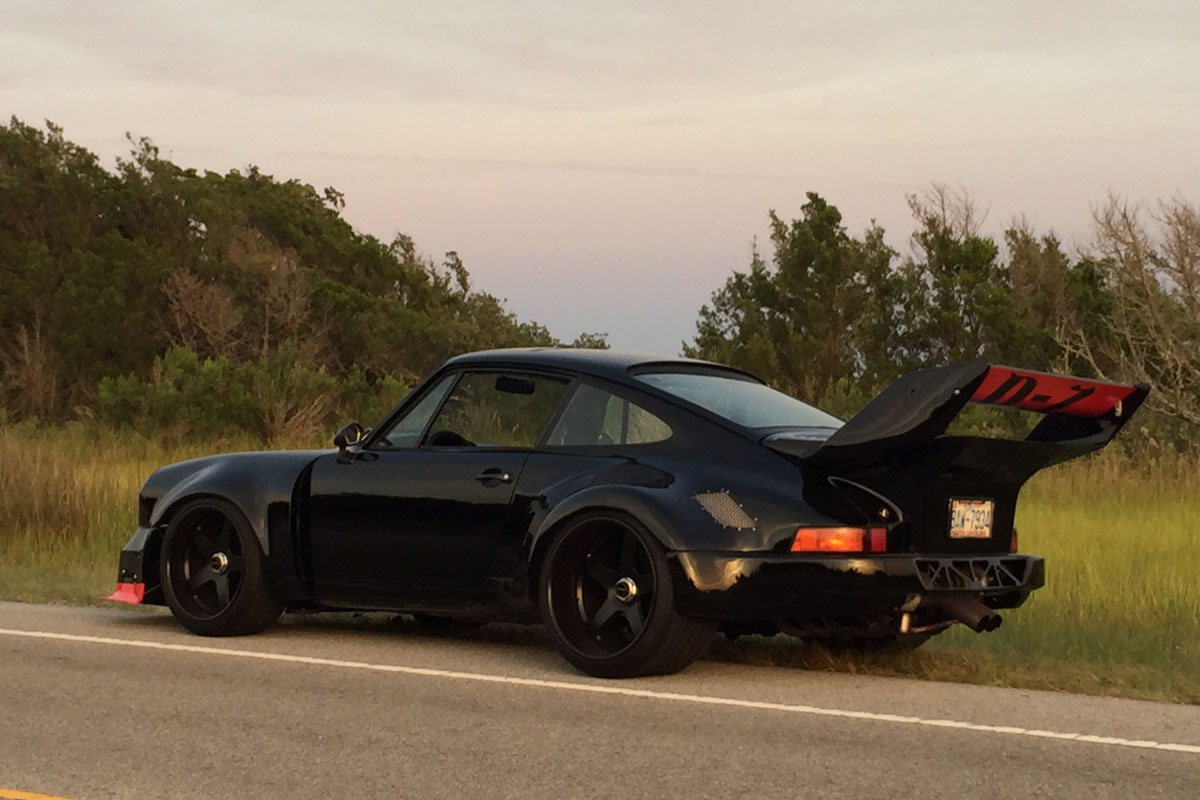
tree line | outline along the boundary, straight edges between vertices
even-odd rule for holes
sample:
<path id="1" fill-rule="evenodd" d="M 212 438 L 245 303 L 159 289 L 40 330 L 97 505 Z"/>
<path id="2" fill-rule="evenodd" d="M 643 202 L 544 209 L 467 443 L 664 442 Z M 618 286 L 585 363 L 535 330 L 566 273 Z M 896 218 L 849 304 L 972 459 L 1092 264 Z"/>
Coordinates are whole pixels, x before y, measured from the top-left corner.
<path id="1" fill-rule="evenodd" d="M 222 174 L 183 168 L 169 161 L 148 138 L 130 138 L 131 153 L 107 171 L 93 153 L 65 138 L 62 128 L 48 122 L 44 130 L 14 119 L 0 129 L 0 401 L 6 418 L 54 421 L 80 417 L 203 436 L 234 428 L 270 439 L 326 426 L 341 414 L 372 415 L 399 399 L 415 381 L 447 357 L 466 351 L 497 347 L 563 344 L 536 322 L 520 320 L 493 295 L 473 289 L 467 268 L 453 251 L 439 263 L 420 253 L 412 239 L 399 233 L 390 243 L 356 231 L 343 219 L 344 197 L 334 189 L 318 190 L 297 180 L 277 180 L 254 167 Z M 605 347 L 605 335 L 584 333 L 571 345 Z"/>
<path id="2" fill-rule="evenodd" d="M 770 212 L 770 257 L 755 249 L 748 269 L 735 271 L 700 310 L 695 339 L 684 347 L 685 354 L 734 364 L 753 371 L 788 393 L 849 415 L 889 381 L 911 369 L 957 361 L 984 359 L 997 363 L 1117 381 L 1149 383 L 1153 389 L 1140 428 L 1160 444 L 1185 448 L 1200 427 L 1200 208 L 1178 196 L 1144 209 L 1112 194 L 1094 209 L 1091 241 L 1072 254 L 1052 231 L 1040 232 L 1024 219 L 1013 220 L 999 240 L 982 233 L 983 216 L 969 193 L 936 184 L 907 198 L 915 224 L 907 255 L 892 248 L 874 222 L 859 237 L 849 233 L 836 206 L 810 192 L 798 218 L 789 220 Z M 1017 423 L 993 417 L 991 423 L 1004 427 Z"/>
<path id="3" fill-rule="evenodd" d="M 83 419 L 193 437 L 241 431 L 269 440 L 314 433 L 347 416 L 373 419 L 401 397 L 417 379 L 450 355 L 477 349 L 522 345 L 606 347 L 606 335 L 586 333 L 562 343 L 536 322 L 520 320 L 495 297 L 472 288 L 469 270 L 454 251 L 435 262 L 400 233 L 389 243 L 356 231 L 343 217 L 344 199 L 338 191 L 275 178 L 253 167 L 219 174 L 174 165 L 149 139 L 130 137 L 130 153 L 110 170 L 51 122 L 39 129 L 14 118 L 0 128 L 0 417 L 11 421 Z M 834 204 L 811 192 L 794 219 L 770 212 L 769 253 L 756 248 L 746 269 L 736 269 L 699 311 L 696 333 L 683 353 L 748 368 L 788 393 L 848 416 L 891 379 L 912 368 L 979 358 L 1022 367 L 1152 385 L 1144 426 L 1156 440 L 1184 447 L 1200 425 L 1200 209 L 1180 196 L 1140 208 L 1112 195 L 1095 207 L 1091 241 L 1069 251 L 1055 234 L 1017 218 L 996 238 L 983 233 L 984 216 L 967 192 L 934 185 L 908 198 L 914 226 L 905 254 L 892 247 L 878 224 L 852 235 Z"/>

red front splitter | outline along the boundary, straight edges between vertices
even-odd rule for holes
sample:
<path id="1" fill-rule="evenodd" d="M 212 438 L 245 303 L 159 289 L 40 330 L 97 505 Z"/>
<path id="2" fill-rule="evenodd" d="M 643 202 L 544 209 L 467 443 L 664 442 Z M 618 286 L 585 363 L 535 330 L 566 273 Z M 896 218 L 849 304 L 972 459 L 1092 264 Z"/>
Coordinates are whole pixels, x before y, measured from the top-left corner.
<path id="1" fill-rule="evenodd" d="M 141 604 L 145 593 L 145 583 L 133 583 L 119 582 L 114 593 L 105 598 L 106 600 L 131 604 Z"/>

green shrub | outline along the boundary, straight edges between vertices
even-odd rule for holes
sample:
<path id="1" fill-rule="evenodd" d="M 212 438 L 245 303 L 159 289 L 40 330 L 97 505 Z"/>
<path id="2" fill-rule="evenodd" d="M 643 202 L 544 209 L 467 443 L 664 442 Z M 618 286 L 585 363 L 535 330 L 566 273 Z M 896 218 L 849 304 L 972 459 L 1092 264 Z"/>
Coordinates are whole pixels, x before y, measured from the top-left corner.
<path id="1" fill-rule="evenodd" d="M 102 414 L 112 423 L 134 427 L 144 434 L 166 432 L 185 437 L 211 437 L 228 434 L 231 430 L 257 432 L 261 425 L 261 408 L 250 392 L 250 378 L 245 369 L 235 366 L 225 357 L 201 359 L 188 348 L 173 348 L 155 359 L 149 378 L 143 380 L 135 375 L 101 379 L 98 388 Z"/>
<path id="2" fill-rule="evenodd" d="M 372 385 L 361 368 L 355 366 L 338 385 L 342 422 L 354 420 L 365 426 L 372 426 L 376 424 L 410 392 L 411 388 L 404 381 L 388 376 Z"/>
<path id="3" fill-rule="evenodd" d="M 355 367 L 341 380 L 302 360 L 295 342 L 285 342 L 269 357 L 237 365 L 224 357 L 201 359 L 191 349 L 175 347 L 156 359 L 147 379 L 133 374 L 101 379 L 98 394 L 102 420 L 115 426 L 134 428 L 142 434 L 172 440 L 225 439 L 250 436 L 268 444 L 324 443 L 330 431 L 347 419 L 358 419 L 368 426 L 377 422 L 410 391 L 406 383 L 388 376 L 372 383 L 362 369 Z"/>

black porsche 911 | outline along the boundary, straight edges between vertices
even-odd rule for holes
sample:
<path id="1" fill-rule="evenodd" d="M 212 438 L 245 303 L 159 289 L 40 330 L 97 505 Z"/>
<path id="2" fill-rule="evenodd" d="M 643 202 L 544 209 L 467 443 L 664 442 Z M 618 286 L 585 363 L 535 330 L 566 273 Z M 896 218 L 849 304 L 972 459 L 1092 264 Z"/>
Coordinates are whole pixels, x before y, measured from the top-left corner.
<path id="1" fill-rule="evenodd" d="M 972 362 L 922 370 L 900 377 L 847 422 L 772 389 L 747 372 L 703 361 L 647 358 L 602 351 L 524 349 L 469 353 L 446 362 L 371 430 L 352 422 L 336 434 L 334 451 L 231 453 L 169 465 L 153 472 L 138 497 L 139 528 L 121 552 L 116 600 L 167 605 L 185 627 L 204 636 L 261 632 L 285 610 L 354 609 L 394 610 L 441 619 L 535 621 L 539 614 L 567 661 L 591 675 L 617 677 L 673 672 L 697 659 L 718 627 L 731 634 L 786 632 L 843 648 L 909 648 L 958 621 L 981 633 L 1001 624 L 996 610 L 1017 607 L 1045 581 L 1042 558 L 1018 553 L 1014 514 L 1019 488 L 1038 469 L 1100 448 L 1115 435 L 1146 397 L 1147 387 L 1103 383 Z M 949 435 L 946 428 L 967 402 L 1007 406 L 1046 415 L 1022 441 Z"/>

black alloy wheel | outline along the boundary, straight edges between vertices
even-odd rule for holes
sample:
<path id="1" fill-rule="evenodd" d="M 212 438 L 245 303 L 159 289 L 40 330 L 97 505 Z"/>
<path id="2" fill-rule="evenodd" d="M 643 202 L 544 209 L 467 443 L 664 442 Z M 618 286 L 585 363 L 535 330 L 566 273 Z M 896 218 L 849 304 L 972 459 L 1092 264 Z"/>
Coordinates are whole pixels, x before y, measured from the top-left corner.
<path id="1" fill-rule="evenodd" d="M 642 525 L 622 515 L 602 513 L 585 515 L 570 523 L 549 546 L 541 571 L 540 602 L 544 620 L 565 659 L 586 673 L 602 677 L 624 677 L 675 672 L 690 664 L 708 645 L 714 627 L 709 623 L 682 616 L 675 610 L 668 562 L 660 545 Z"/>
<path id="2" fill-rule="evenodd" d="M 241 512 L 229 503 L 214 498 L 189 502 L 173 516 L 166 532 L 160 558 L 160 571 L 165 599 L 176 618 L 189 630 L 204 635 L 237 635 L 258 632 L 272 624 L 282 612 L 284 606 L 272 597 L 263 574 L 263 558 L 257 540 Z"/>
<path id="3" fill-rule="evenodd" d="M 178 567 L 177 599 L 193 617 L 210 620 L 228 609 L 243 581 L 245 566 L 242 550 L 231 521 L 218 511 L 192 513 L 186 523 L 191 529 L 190 536 L 185 538 L 173 564 Z"/>

